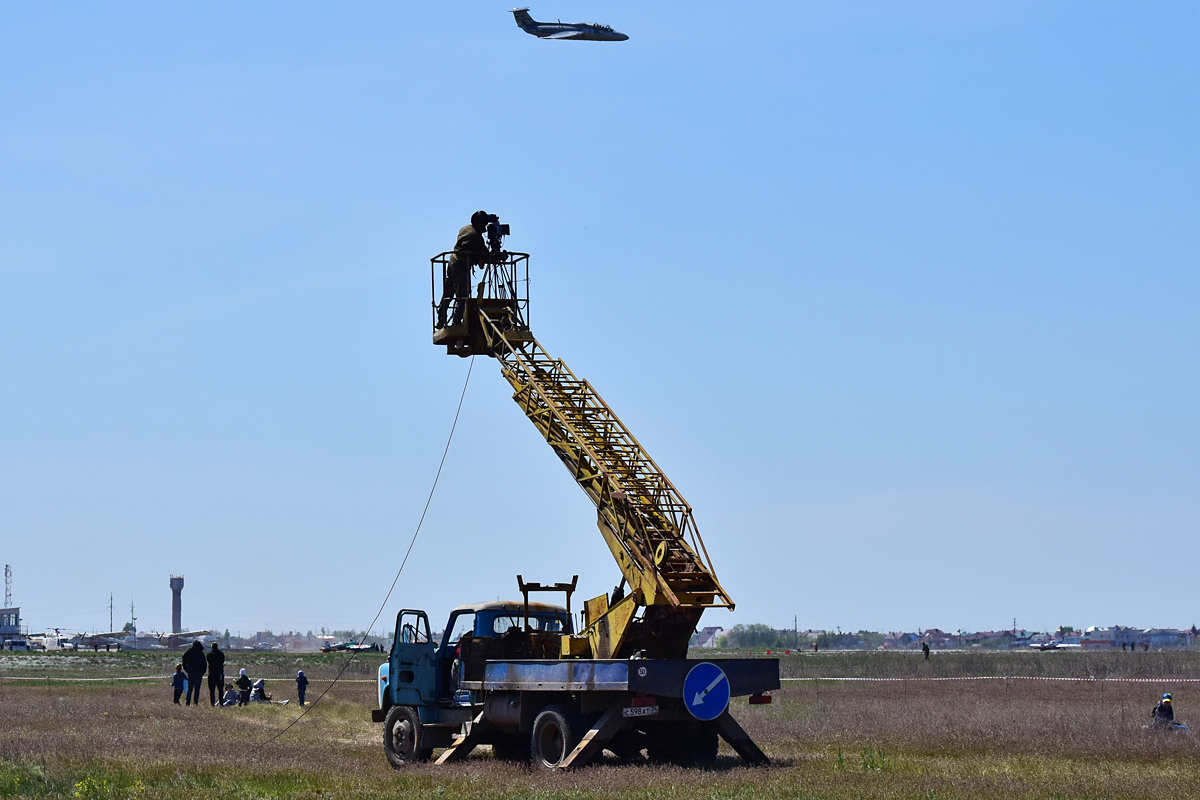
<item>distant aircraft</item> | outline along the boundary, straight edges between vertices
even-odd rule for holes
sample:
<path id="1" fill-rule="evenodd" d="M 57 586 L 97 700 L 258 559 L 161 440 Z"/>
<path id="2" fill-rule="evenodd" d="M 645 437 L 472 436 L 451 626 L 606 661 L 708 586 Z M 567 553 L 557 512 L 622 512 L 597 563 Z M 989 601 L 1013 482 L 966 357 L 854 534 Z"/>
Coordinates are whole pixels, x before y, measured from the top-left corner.
<path id="1" fill-rule="evenodd" d="M 75 638 L 73 643 L 77 648 L 122 647 L 125 643 L 126 638 L 130 635 L 128 631 L 113 631 L 104 633 L 82 634 Z"/>
<path id="2" fill-rule="evenodd" d="M 182 631 L 175 633 L 170 633 L 158 634 L 158 640 L 159 644 L 171 649 L 177 649 L 181 647 L 190 647 L 193 641 L 200 640 L 203 644 L 208 637 L 213 635 L 213 631 L 209 630 L 198 630 L 194 631 Z"/>
<path id="3" fill-rule="evenodd" d="M 1040 651 L 1046 651 L 1079 648 L 1082 646 L 1078 644 L 1067 644 L 1059 641 L 1049 640 L 1049 641 L 1038 643 L 1031 643 L 1028 647 L 1034 648 Z"/>
<path id="4" fill-rule="evenodd" d="M 352 640 L 335 643 L 326 642 L 320 651 L 324 653 L 349 651 L 358 652 L 373 651 L 376 649 L 374 645 L 370 645 L 357 643 Z"/>
<path id="5" fill-rule="evenodd" d="M 525 32 L 543 39 L 610 41 L 623 41 L 629 39 L 627 35 L 614 30 L 609 26 L 596 23 L 564 23 L 560 21 L 552 23 L 538 22 L 532 19 L 527 7 L 512 9 L 517 25 Z"/>

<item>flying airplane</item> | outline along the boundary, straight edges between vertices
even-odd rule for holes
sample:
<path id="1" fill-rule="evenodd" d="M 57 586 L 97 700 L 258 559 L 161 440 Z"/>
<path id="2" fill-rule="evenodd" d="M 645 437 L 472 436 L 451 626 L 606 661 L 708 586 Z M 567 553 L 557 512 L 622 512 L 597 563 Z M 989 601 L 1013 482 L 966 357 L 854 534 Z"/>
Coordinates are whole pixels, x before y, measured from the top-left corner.
<path id="1" fill-rule="evenodd" d="M 560 21 L 552 23 L 538 22 L 531 18 L 528 7 L 512 9 L 517 25 L 525 32 L 543 39 L 609 41 L 623 41 L 629 39 L 627 35 L 614 30 L 609 26 L 596 23 L 564 23 Z"/>

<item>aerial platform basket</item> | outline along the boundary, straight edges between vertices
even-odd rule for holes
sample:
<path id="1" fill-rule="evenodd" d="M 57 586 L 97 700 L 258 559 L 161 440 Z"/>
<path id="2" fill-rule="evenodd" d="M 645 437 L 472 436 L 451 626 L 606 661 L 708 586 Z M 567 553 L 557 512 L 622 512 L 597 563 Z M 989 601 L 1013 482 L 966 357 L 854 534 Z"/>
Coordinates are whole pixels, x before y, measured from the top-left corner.
<path id="1" fill-rule="evenodd" d="M 533 340 L 529 327 L 529 254 L 504 251 L 489 255 L 486 262 L 473 270 L 472 296 L 451 299 L 448 318 L 460 317 L 463 324 L 438 327 L 437 312 L 447 280 L 452 250 L 439 254 L 431 259 L 431 322 L 433 326 L 433 344 L 446 346 L 448 354 L 464 357 L 472 355 L 494 355 L 494 350 L 489 344 L 483 328 L 482 316 L 486 317 L 502 327 L 505 340 L 515 344 Z M 453 306 L 461 301 L 466 306 L 460 314 Z"/>

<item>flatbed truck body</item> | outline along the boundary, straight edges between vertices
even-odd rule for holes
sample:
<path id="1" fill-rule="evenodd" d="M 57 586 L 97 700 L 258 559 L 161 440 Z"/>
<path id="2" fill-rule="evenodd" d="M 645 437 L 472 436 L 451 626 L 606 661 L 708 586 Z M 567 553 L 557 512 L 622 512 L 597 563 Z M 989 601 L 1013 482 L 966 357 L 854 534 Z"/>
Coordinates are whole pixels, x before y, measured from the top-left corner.
<path id="1" fill-rule="evenodd" d="M 379 704 L 371 719 L 383 724 L 386 755 L 395 766 L 431 758 L 434 749 L 443 748 L 438 764 L 464 759 L 479 745 L 491 745 L 496 756 L 548 768 L 567 768 L 591 762 L 606 749 L 623 760 L 640 761 L 644 750 L 650 760 L 701 765 L 715 761 L 718 737 L 723 739 L 749 764 L 767 763 L 767 759 L 727 710 L 733 698 L 750 697 L 750 703 L 770 702 L 770 692 L 780 687 L 778 659 L 694 659 L 478 658 L 504 648 L 506 639 L 524 639 L 509 632 L 481 636 L 512 618 L 520 602 L 466 605 L 452 613 L 440 647 L 429 636 L 425 612 L 405 610 L 397 618 L 397 634 L 388 662 L 379 667 Z M 555 633 L 570 633 L 570 617 L 563 608 L 537 603 L 530 614 L 535 628 L 555 627 Z M 464 612 L 476 615 L 469 631 L 455 641 L 456 622 Z"/>

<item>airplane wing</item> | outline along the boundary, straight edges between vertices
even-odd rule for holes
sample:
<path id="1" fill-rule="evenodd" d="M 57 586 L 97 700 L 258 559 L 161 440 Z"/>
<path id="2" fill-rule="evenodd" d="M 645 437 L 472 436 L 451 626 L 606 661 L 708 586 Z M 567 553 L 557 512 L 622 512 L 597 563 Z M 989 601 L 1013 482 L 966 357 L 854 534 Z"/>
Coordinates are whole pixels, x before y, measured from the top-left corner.
<path id="1" fill-rule="evenodd" d="M 562 31 L 540 38 L 551 39 L 571 39 L 579 35 L 580 31 Z"/>

